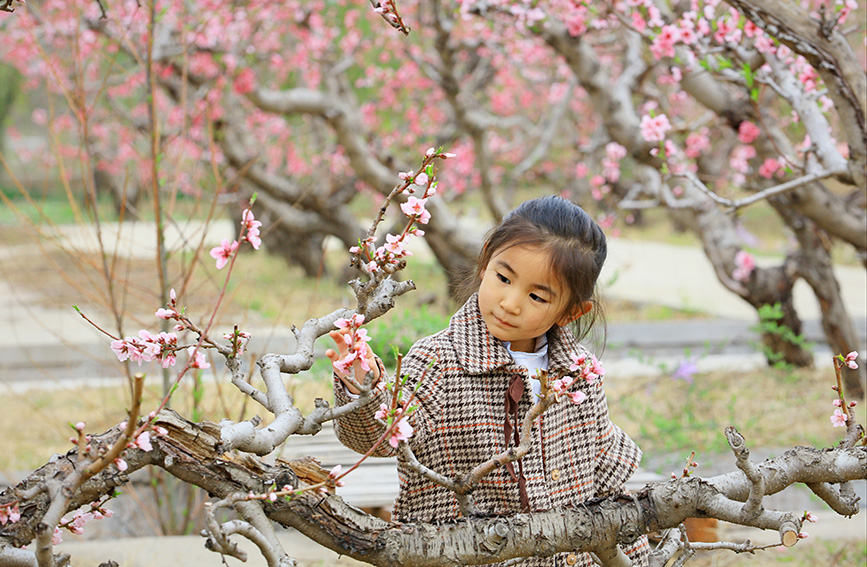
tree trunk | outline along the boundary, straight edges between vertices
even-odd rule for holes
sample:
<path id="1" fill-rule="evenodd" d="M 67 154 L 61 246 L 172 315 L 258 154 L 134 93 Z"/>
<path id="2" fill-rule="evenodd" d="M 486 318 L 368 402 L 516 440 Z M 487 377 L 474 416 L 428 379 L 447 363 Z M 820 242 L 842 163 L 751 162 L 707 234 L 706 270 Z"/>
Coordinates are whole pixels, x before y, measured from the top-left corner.
<path id="1" fill-rule="evenodd" d="M 830 249 L 831 242 L 827 234 L 812 221 L 795 211 L 786 198 L 780 197 L 770 201 L 780 215 L 791 229 L 800 243 L 802 260 L 799 264 L 799 273 L 811 287 L 817 299 L 821 312 L 821 323 L 826 338 L 833 353 L 845 355 L 851 351 L 863 350 L 857 331 L 847 311 L 842 298 L 839 284 L 834 274 Z M 851 398 L 864 399 L 867 380 L 867 365 L 861 364 L 858 369 L 843 368 L 844 387 L 846 395 Z"/>

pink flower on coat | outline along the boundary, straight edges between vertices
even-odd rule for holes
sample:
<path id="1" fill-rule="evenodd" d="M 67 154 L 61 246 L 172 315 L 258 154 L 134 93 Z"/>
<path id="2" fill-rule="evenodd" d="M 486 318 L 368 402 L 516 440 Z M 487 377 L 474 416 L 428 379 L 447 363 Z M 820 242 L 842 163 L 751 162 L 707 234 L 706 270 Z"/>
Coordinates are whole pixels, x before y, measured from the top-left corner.
<path id="1" fill-rule="evenodd" d="M 374 417 L 377 419 L 385 420 L 388 414 L 389 410 L 388 406 L 386 404 L 382 403 L 379 410 L 375 413 Z"/>
<path id="2" fill-rule="evenodd" d="M 583 354 L 579 355 L 572 354 L 571 356 L 573 360 L 573 364 L 569 366 L 569 370 L 574 372 L 582 368 L 586 361 L 586 355 Z"/>
<path id="3" fill-rule="evenodd" d="M 220 246 L 215 247 L 211 249 L 210 256 L 216 260 L 216 265 L 217 269 L 222 269 L 238 249 L 239 245 L 238 241 L 233 241 L 231 242 L 227 239 L 223 239 Z"/>
<path id="4" fill-rule="evenodd" d="M 413 427 L 409 424 L 407 420 L 401 416 L 396 419 L 398 419 L 396 427 L 392 430 L 390 439 L 389 440 L 389 444 L 396 449 L 400 441 L 407 441 L 409 437 L 411 437 L 413 433 Z"/>
<path id="5" fill-rule="evenodd" d="M 574 404 L 579 404 L 583 402 L 587 399 L 587 395 L 582 391 L 579 391 L 568 394 Z"/>

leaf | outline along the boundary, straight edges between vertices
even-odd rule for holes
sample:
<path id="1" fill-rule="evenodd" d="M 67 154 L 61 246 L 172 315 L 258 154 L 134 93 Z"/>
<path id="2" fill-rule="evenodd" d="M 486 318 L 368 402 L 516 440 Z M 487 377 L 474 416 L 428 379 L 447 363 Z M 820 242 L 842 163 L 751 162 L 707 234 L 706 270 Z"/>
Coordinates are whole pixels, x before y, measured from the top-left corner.
<path id="1" fill-rule="evenodd" d="M 742 66 L 742 73 L 746 82 L 746 83 L 749 88 L 753 88 L 754 82 L 754 76 L 751 68 L 749 64 L 745 62 Z"/>

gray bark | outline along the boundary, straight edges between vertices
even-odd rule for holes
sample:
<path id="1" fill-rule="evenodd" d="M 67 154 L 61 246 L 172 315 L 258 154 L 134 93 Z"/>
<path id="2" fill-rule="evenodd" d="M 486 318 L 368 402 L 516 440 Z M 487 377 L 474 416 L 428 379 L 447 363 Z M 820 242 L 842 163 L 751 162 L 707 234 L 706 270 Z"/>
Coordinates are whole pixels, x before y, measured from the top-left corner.
<path id="1" fill-rule="evenodd" d="M 753 485 L 742 470 L 705 479 L 690 477 L 649 485 L 633 497 L 619 496 L 592 501 L 579 508 L 492 518 L 469 518 L 446 524 L 390 524 L 347 505 L 337 496 L 305 493 L 290 500 L 262 501 L 263 512 L 274 522 L 294 528 L 332 550 L 370 564 L 384 567 L 401 566 L 474 565 L 520 557 L 578 550 L 603 553 L 617 543 L 628 543 L 642 534 L 674 527 L 690 516 L 713 517 L 743 525 L 780 531 L 782 538 L 800 529 L 800 519 L 794 514 L 760 509 L 757 513 L 744 509 Z M 169 431 L 167 436 L 154 438 L 154 451 L 128 449 L 124 456 L 130 468 L 125 474 L 110 467 L 84 483 L 70 499 L 67 512 L 94 501 L 127 483 L 131 472 L 145 466 L 158 466 L 181 480 L 207 490 L 214 497 L 225 498 L 237 493 L 265 493 L 273 482 L 302 484 L 289 464 L 271 464 L 252 458 L 233 458 L 223 453 L 218 425 L 206 422 L 197 425 L 166 409 L 155 422 Z M 828 484 L 867 478 L 867 447 L 820 449 L 798 447 L 754 467 L 763 480 L 765 495 L 774 494 L 795 483 Z M 0 545 L 19 547 L 33 540 L 51 501 L 48 495 L 41 491 L 21 503 L 22 519 L 0 530 Z M 17 486 L 0 493 L 0 502 L 5 503 L 47 479 L 62 479 L 76 469 L 77 453 L 73 450 L 38 469 Z M 96 443 L 111 444 L 120 433 L 116 428 L 96 437 Z"/>

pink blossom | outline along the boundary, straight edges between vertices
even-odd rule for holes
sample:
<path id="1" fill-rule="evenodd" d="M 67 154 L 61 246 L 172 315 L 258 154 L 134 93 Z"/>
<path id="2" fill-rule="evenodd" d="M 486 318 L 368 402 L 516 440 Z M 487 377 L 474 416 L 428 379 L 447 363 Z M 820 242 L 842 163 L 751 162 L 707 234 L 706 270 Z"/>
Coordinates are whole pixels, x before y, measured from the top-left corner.
<path id="1" fill-rule="evenodd" d="M 415 178 L 413 182 L 416 185 L 422 186 L 427 185 L 429 181 L 429 176 L 425 173 L 419 173 Z"/>
<path id="2" fill-rule="evenodd" d="M 51 541 L 52 545 L 59 545 L 62 541 L 62 533 L 59 527 L 55 526 Z"/>
<path id="3" fill-rule="evenodd" d="M 582 391 L 579 391 L 568 394 L 571 399 L 572 403 L 576 404 L 576 405 L 581 403 L 587 399 L 587 395 Z"/>
<path id="4" fill-rule="evenodd" d="M 128 469 L 128 465 L 123 459 L 118 457 L 114 461 L 115 464 L 117 468 L 120 472 L 126 471 Z"/>
<path id="5" fill-rule="evenodd" d="M 210 367 L 210 365 L 206 360 L 204 353 L 199 350 L 194 346 L 190 346 L 187 350 L 191 358 L 190 365 L 191 368 L 205 369 Z"/>
<path id="6" fill-rule="evenodd" d="M 641 13 L 637 11 L 633 11 L 631 15 L 632 25 L 638 32 L 642 32 L 646 29 L 647 25 Z"/>
<path id="7" fill-rule="evenodd" d="M 782 167 L 780 163 L 777 159 L 771 158 L 766 158 L 762 165 L 759 168 L 758 172 L 761 177 L 769 179 L 776 173 L 780 171 Z"/>
<path id="8" fill-rule="evenodd" d="M 758 137 L 761 131 L 755 124 L 749 121 L 744 121 L 740 123 L 738 130 L 738 139 L 745 144 L 750 144 Z"/>
<path id="9" fill-rule="evenodd" d="M 338 329 L 349 328 L 357 328 L 361 326 L 365 320 L 365 315 L 356 313 L 352 315 L 349 319 L 343 318 L 339 318 L 335 321 L 335 325 Z"/>
<path id="10" fill-rule="evenodd" d="M 231 242 L 227 239 L 223 239 L 220 246 L 215 247 L 211 249 L 210 256 L 216 260 L 216 265 L 217 269 L 222 269 L 227 264 L 229 259 L 232 257 L 239 247 L 239 241 L 233 241 Z"/>
<path id="11" fill-rule="evenodd" d="M 809 511 L 805 511 L 803 518 L 804 520 L 810 522 L 815 523 L 819 522 L 815 515 L 811 512 Z"/>
<path id="12" fill-rule="evenodd" d="M 124 361 L 128 359 L 130 354 L 128 344 L 123 340 L 115 340 L 111 342 L 111 349 L 113 350 L 120 361 Z"/>
<path id="13" fill-rule="evenodd" d="M 838 398 L 834 400 L 833 399 L 832 404 L 836 407 L 842 407 L 843 403 L 841 399 Z"/>
<path id="14" fill-rule="evenodd" d="M 9 506 L 0 506 L 0 525 L 6 525 L 7 522 L 12 523 L 18 522 L 20 518 L 20 514 L 18 505 L 17 503 Z"/>
<path id="15" fill-rule="evenodd" d="M 258 250 L 262 242 L 260 236 L 260 228 L 262 225 L 261 221 L 256 220 L 251 210 L 249 209 L 245 209 L 242 214 L 242 225 L 245 229 L 244 240 L 249 241 L 255 250 Z"/>
<path id="16" fill-rule="evenodd" d="M 830 417 L 831 422 L 833 427 L 845 427 L 848 420 L 848 415 L 840 409 L 836 409 Z"/>
<path id="17" fill-rule="evenodd" d="M 577 37 L 585 33 L 587 29 L 586 21 L 587 19 L 587 8 L 583 5 L 575 5 L 573 4 L 571 9 L 564 19 L 568 33 L 573 37 Z"/>
<path id="18" fill-rule="evenodd" d="M 384 420 L 387 416 L 389 412 L 389 408 L 386 404 L 382 403 L 379 410 L 375 413 L 374 418 Z"/>
<path id="19" fill-rule="evenodd" d="M 734 260 L 735 266 L 736 266 L 732 273 L 732 276 L 735 280 L 743 282 L 747 281 L 750 275 L 755 268 L 755 262 L 753 256 L 744 250 L 739 250 L 736 254 Z"/>
<path id="20" fill-rule="evenodd" d="M 590 354 L 590 366 L 585 368 L 586 371 L 589 368 L 590 373 L 592 373 L 594 377 L 590 378 L 584 377 L 588 381 L 592 381 L 600 376 L 605 376 L 605 370 L 602 366 L 602 363 L 597 359 L 595 354 Z"/>
<path id="21" fill-rule="evenodd" d="M 249 66 L 240 71 L 235 78 L 233 87 L 235 92 L 240 95 L 244 95 L 253 91 L 256 85 L 256 79 L 255 74 Z"/>
<path id="22" fill-rule="evenodd" d="M 401 236 L 397 235 L 388 234 L 386 237 L 385 249 L 398 257 L 404 253 L 404 247 L 403 242 Z"/>
<path id="23" fill-rule="evenodd" d="M 391 436 L 389 439 L 389 444 L 396 449 L 400 441 L 407 441 L 409 437 L 411 437 L 413 433 L 413 428 L 403 416 L 398 416 L 396 426 L 391 432 Z"/>
<path id="24" fill-rule="evenodd" d="M 150 436 L 149 431 L 144 431 L 136 438 L 135 442 L 135 446 L 146 452 L 149 452 L 153 450 L 153 447 L 150 440 Z"/>
<path id="25" fill-rule="evenodd" d="M 851 369 L 858 369 L 858 365 L 855 361 L 858 356 L 858 351 L 852 351 L 846 355 L 844 362 Z"/>
<path id="26" fill-rule="evenodd" d="M 665 133 L 671 129 L 671 125 L 665 113 L 653 117 L 646 115 L 642 116 L 640 124 L 641 134 L 644 139 L 649 142 L 659 142 L 665 140 Z"/>
<path id="27" fill-rule="evenodd" d="M 573 360 L 573 364 L 569 366 L 569 370 L 574 372 L 582 368 L 586 362 L 587 359 L 585 354 L 578 355 L 572 354 L 571 356 Z"/>
<path id="28" fill-rule="evenodd" d="M 698 35 L 692 27 L 682 26 L 679 30 L 679 38 L 682 43 L 686 45 L 692 45 L 698 41 Z"/>
<path id="29" fill-rule="evenodd" d="M 775 54 L 777 50 L 777 47 L 774 43 L 773 39 L 767 36 L 763 35 L 756 38 L 754 42 L 754 46 L 759 53 L 770 54 Z"/>
<path id="30" fill-rule="evenodd" d="M 430 218 L 430 213 L 425 209 L 426 199 L 419 199 L 415 197 L 409 197 L 406 203 L 401 204 L 400 208 L 404 213 L 407 216 L 411 218 L 416 218 L 421 224 L 427 224 Z"/>
<path id="31" fill-rule="evenodd" d="M 661 30 L 654 38 L 649 49 L 656 59 L 660 59 L 663 57 L 674 57 L 675 53 L 674 47 L 676 43 L 680 38 L 680 29 L 673 25 L 666 25 Z"/>
<path id="32" fill-rule="evenodd" d="M 698 133 L 694 132 L 688 135 L 685 143 L 686 147 L 685 152 L 686 156 L 693 159 L 698 157 L 702 154 L 704 150 L 710 147 L 710 139 L 703 131 Z"/>
<path id="33" fill-rule="evenodd" d="M 167 320 L 172 319 L 175 315 L 175 311 L 167 309 L 161 308 L 155 312 L 155 316 L 162 319 Z"/>

